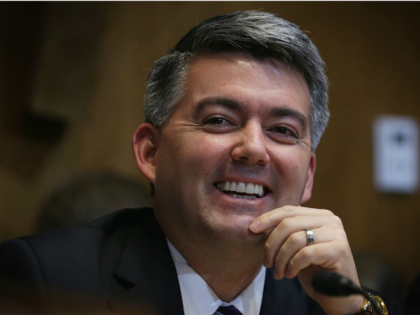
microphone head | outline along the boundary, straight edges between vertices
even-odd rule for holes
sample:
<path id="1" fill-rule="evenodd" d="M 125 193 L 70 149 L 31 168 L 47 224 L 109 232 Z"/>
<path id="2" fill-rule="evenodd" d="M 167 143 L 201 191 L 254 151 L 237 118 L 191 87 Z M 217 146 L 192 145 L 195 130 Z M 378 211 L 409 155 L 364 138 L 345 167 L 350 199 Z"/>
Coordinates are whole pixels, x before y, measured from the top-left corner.
<path id="1" fill-rule="evenodd" d="M 333 296 L 340 297 L 346 296 L 354 294 L 363 294 L 362 290 L 355 285 L 351 280 L 337 273 L 333 272 L 326 271 L 322 271 L 313 276 L 312 283 L 313 287 L 317 292 L 325 294 L 329 296 Z"/>

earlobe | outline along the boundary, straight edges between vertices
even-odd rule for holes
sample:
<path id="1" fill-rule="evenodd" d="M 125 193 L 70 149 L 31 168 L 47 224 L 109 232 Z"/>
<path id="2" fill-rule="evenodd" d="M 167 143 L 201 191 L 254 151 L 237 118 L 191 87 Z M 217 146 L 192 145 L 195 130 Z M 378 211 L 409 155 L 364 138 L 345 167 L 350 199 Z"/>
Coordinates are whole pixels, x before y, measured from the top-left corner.
<path id="1" fill-rule="evenodd" d="M 308 172 L 305 186 L 301 201 L 301 204 L 306 203 L 311 197 L 312 189 L 314 180 L 314 176 L 316 168 L 316 156 L 314 152 L 313 151 L 310 158 Z"/>
<path id="2" fill-rule="evenodd" d="M 132 146 L 136 162 L 138 167 L 140 171 L 146 178 L 150 183 L 154 184 L 156 175 L 156 156 L 158 144 L 158 131 L 156 127 L 148 123 L 142 123 L 135 132 L 132 138 Z"/>

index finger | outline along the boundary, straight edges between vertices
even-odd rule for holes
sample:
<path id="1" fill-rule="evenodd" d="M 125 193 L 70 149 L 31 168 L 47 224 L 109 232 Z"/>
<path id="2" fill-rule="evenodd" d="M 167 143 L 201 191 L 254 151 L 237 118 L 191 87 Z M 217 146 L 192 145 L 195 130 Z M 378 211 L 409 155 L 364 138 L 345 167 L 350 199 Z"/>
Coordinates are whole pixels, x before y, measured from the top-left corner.
<path id="1" fill-rule="evenodd" d="M 267 231 L 267 230 L 276 226 L 284 219 L 289 217 L 302 216 L 329 216 L 334 215 L 331 211 L 323 209 L 317 209 L 297 206 L 293 206 L 287 205 L 267 212 L 263 214 L 257 218 L 250 224 L 249 229 L 254 233 L 261 233 Z"/>

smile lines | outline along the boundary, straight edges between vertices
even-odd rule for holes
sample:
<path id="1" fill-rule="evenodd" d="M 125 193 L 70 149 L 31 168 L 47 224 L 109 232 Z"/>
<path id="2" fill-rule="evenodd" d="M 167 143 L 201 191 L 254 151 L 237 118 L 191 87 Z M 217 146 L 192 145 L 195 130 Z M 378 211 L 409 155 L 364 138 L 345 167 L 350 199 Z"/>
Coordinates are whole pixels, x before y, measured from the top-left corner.
<path id="1" fill-rule="evenodd" d="M 264 189 L 262 185 L 250 183 L 245 184 L 244 182 L 225 181 L 223 182 L 216 183 L 216 188 L 223 192 L 228 192 L 228 194 L 232 196 L 237 198 L 248 199 L 252 199 L 256 197 L 264 197 Z M 241 195 L 230 193 L 232 192 L 240 193 Z"/>

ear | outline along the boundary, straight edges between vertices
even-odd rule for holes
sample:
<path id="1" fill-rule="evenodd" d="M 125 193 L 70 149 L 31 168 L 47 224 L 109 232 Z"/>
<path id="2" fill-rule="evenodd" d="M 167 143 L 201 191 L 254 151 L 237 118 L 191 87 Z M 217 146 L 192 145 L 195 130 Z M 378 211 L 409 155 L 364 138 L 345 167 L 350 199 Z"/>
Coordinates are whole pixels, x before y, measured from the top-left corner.
<path id="1" fill-rule="evenodd" d="M 310 158 L 308 172 L 304 191 L 302 196 L 301 203 L 302 204 L 308 202 L 311 197 L 312 190 L 314 178 L 316 167 L 316 156 L 314 152 L 312 152 Z"/>
<path id="2" fill-rule="evenodd" d="M 142 174 L 143 174 L 150 183 L 154 184 L 156 176 L 156 156 L 158 145 L 158 139 L 159 133 L 156 127 L 148 123 L 142 123 L 135 132 L 132 138 L 132 146 L 137 166 Z"/>

